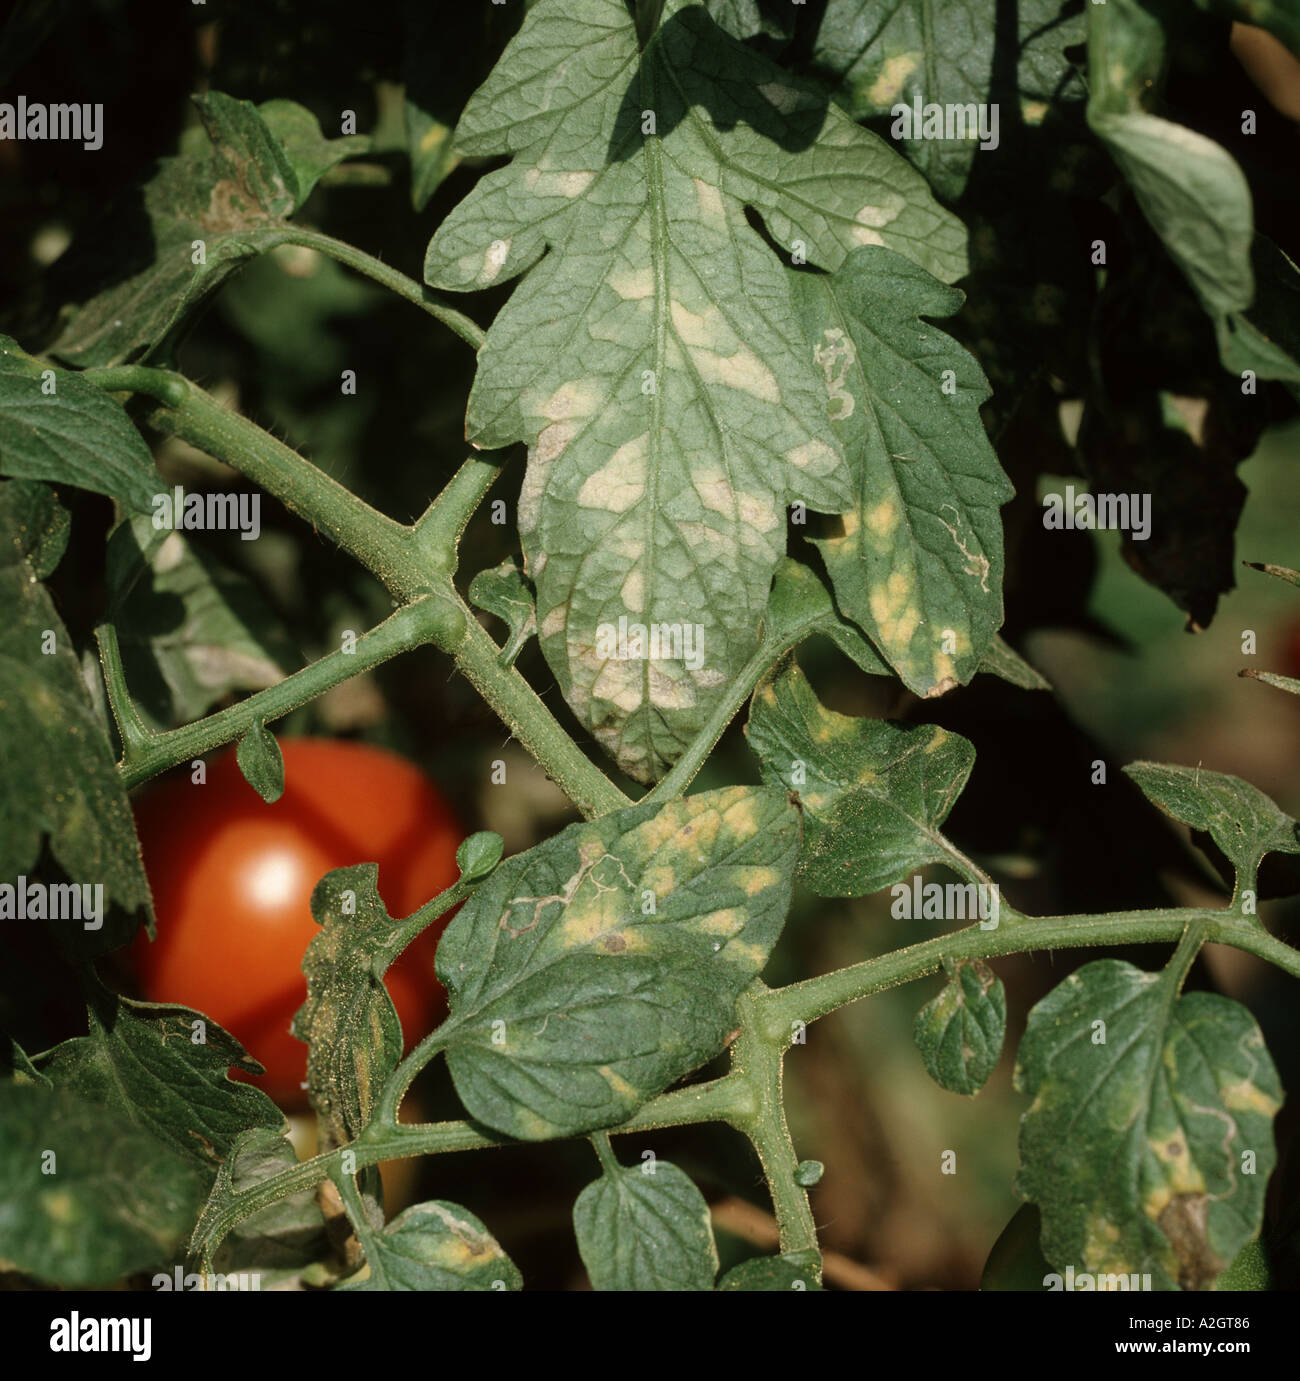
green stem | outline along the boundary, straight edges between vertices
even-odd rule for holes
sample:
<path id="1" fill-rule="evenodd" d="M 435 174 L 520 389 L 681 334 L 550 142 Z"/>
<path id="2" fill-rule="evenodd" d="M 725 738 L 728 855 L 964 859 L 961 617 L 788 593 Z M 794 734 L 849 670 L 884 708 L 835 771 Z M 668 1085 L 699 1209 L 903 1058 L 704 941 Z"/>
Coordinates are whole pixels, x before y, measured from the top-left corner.
<path id="1" fill-rule="evenodd" d="M 414 525 L 411 531 L 411 544 L 417 558 L 428 570 L 440 572 L 449 577 L 457 570 L 459 544 L 471 517 L 501 471 L 501 465 L 473 455 L 464 462 Z"/>
<path id="2" fill-rule="evenodd" d="M 1225 944 L 1256 955 L 1300 979 L 1300 953 L 1228 910 L 1160 910 L 1036 918 L 1025 917 L 1003 905 L 999 926 L 985 931 L 977 925 L 761 995 L 757 1003 L 759 1021 L 768 1038 L 789 1044 L 795 1022 L 809 1023 L 851 1002 L 938 971 L 946 954 L 954 958 L 989 958 L 1012 953 L 1084 946 L 1179 942 L 1192 923 L 1204 921 L 1204 940 Z"/>
<path id="3" fill-rule="evenodd" d="M 411 529 L 380 513 L 251 420 L 228 409 L 182 375 L 143 366 L 118 366 L 84 370 L 80 377 L 109 391 L 130 391 L 152 397 L 158 405 L 148 411 L 144 420 L 157 431 L 179 438 L 232 466 L 316 527 L 375 574 L 399 598 L 410 599 L 431 589 L 434 572 L 423 573 L 410 558 Z"/>
<path id="4" fill-rule="evenodd" d="M 445 324 L 477 351 L 485 340 L 486 332 L 467 316 L 444 303 L 428 289 L 399 271 L 346 243 L 320 232 L 297 225 L 287 225 L 278 235 L 279 242 L 295 244 L 313 249 L 369 277 Z"/>
<path id="5" fill-rule="evenodd" d="M 598 769 L 571 738 L 518 670 L 501 664 L 499 647 L 467 608 L 465 634 L 456 655 L 457 666 L 485 700 L 511 729 L 513 734 L 588 819 L 631 805 L 629 799 Z"/>
<path id="6" fill-rule="evenodd" d="M 428 595 L 405 606 L 357 639 L 353 653 L 334 652 L 240 702 L 194 723 L 161 733 L 124 734 L 120 774 L 127 789 L 179 763 L 190 761 L 243 736 L 258 718 L 270 723 L 345 681 L 397 655 L 434 640 L 435 632 L 455 620 L 458 610 L 440 595 Z M 110 703 L 120 726 L 133 711 L 119 660 L 104 655 L 109 643 L 115 648 L 115 640 L 101 638 L 101 654 Z"/>
<path id="7" fill-rule="evenodd" d="M 357 1169 L 386 1160 L 522 1144 L 514 1139 L 465 1120 L 432 1124 L 399 1124 L 371 1134 L 369 1127 L 357 1141 L 315 1157 L 232 1195 L 229 1202 L 205 1227 L 202 1251 L 208 1259 L 228 1232 L 241 1221 L 286 1196 L 310 1188 L 322 1180 L 341 1174 L 342 1154 L 352 1151 Z M 612 1136 L 713 1121 L 732 1123 L 752 1110 L 752 1097 L 747 1083 L 731 1073 L 717 1080 L 669 1091 L 650 1101 L 626 1122 L 608 1130 Z"/>
<path id="8" fill-rule="evenodd" d="M 124 671 L 115 627 L 110 622 L 95 629 L 108 700 L 123 746 L 124 760 L 139 752 L 153 735 L 145 724 L 127 690 Z"/>
<path id="9" fill-rule="evenodd" d="M 604 1174 L 612 1179 L 616 1179 L 622 1168 L 613 1150 L 608 1131 L 599 1131 L 592 1134 L 590 1139 L 598 1157 Z"/>
<path id="10" fill-rule="evenodd" d="M 740 998 L 737 1012 L 742 1030 L 733 1047 L 734 1071 L 748 1083 L 755 1096 L 755 1106 L 746 1114 L 732 1119 L 732 1124 L 747 1136 L 756 1152 L 766 1178 L 780 1232 L 781 1253 L 818 1249 L 816 1228 L 806 1190 L 794 1178 L 799 1159 L 794 1149 L 786 1118 L 782 1089 L 784 1040 L 769 1037 L 757 1019 L 757 1005 L 769 991 L 758 983 Z"/>

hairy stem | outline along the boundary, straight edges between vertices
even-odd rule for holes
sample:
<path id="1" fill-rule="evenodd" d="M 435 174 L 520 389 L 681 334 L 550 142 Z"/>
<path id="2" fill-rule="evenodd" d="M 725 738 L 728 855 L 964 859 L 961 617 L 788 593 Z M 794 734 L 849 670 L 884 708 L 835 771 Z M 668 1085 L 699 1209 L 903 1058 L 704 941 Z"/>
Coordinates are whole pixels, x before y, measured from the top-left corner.
<path id="1" fill-rule="evenodd" d="M 289 243 L 311 248 L 361 273 L 417 306 L 450 328 L 477 351 L 485 340 L 486 332 L 468 317 L 445 303 L 430 290 L 404 274 L 356 248 L 321 232 L 292 224 L 284 227 L 276 236 L 281 243 Z"/>

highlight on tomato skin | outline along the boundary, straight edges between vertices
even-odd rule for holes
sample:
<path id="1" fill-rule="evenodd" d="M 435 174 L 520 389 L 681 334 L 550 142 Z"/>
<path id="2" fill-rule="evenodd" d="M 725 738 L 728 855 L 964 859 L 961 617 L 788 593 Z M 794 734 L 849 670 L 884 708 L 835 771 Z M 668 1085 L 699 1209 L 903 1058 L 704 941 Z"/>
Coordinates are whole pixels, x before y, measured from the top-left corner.
<path id="1" fill-rule="evenodd" d="M 378 891 L 392 917 L 405 917 L 458 879 L 455 852 L 463 833 L 449 804 L 419 768 L 390 751 L 355 742 L 291 737 L 280 742 L 285 768 L 285 794 L 270 806 L 244 781 L 231 749 L 209 760 L 202 785 L 187 772 L 142 790 L 134 812 L 157 919 L 154 943 L 142 930 L 129 956 L 145 998 L 186 1004 L 224 1026 L 266 1069 L 265 1076 L 232 1075 L 253 1082 L 289 1111 L 306 1108 L 306 1045 L 290 1034 L 292 1017 L 307 995 L 301 957 L 318 930 L 309 901 L 318 879 L 331 869 L 366 862 L 378 863 Z M 446 1015 L 446 994 L 434 975 L 434 952 L 450 913 L 423 932 L 390 968 L 384 980 L 396 1006 L 407 1050 Z"/>

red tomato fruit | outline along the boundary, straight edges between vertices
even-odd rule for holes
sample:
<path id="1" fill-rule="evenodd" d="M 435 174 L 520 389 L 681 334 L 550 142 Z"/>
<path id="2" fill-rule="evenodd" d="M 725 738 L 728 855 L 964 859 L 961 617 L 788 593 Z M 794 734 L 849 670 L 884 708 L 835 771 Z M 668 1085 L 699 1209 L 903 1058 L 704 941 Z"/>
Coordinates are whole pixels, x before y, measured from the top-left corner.
<path id="1" fill-rule="evenodd" d="M 331 868 L 376 861 L 379 891 L 392 917 L 404 917 L 456 881 L 460 829 L 448 804 L 419 770 L 391 752 L 357 743 L 306 738 L 284 740 L 285 793 L 268 806 L 243 779 L 232 750 L 209 762 L 206 784 L 194 785 L 186 774 L 144 792 L 134 811 L 158 921 L 155 943 L 142 930 L 133 951 L 134 966 L 148 1000 L 190 1005 L 232 1032 L 268 1072 L 262 1078 L 247 1077 L 288 1110 L 305 1107 L 306 1045 L 289 1034 L 292 1017 L 307 995 L 300 961 L 318 929 L 308 905 L 314 885 Z M 448 915 L 424 931 L 388 970 L 385 981 L 398 1012 L 408 1050 L 446 1014 L 446 993 L 433 974 L 434 951 Z"/>

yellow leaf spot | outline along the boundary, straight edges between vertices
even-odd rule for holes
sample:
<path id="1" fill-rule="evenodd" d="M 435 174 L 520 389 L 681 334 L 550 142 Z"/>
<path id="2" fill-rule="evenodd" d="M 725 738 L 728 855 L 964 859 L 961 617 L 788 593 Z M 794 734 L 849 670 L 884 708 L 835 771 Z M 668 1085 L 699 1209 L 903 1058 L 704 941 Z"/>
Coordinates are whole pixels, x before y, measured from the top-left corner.
<path id="1" fill-rule="evenodd" d="M 598 1072 L 615 1094 L 629 1102 L 637 1102 L 640 1097 L 640 1092 L 607 1065 L 598 1067 Z"/>
<path id="2" fill-rule="evenodd" d="M 647 432 L 619 447 L 604 466 L 586 479 L 578 495 L 578 502 L 581 507 L 621 514 L 642 500 L 646 491 L 647 458 L 649 437 Z"/>
<path id="3" fill-rule="evenodd" d="M 732 877 L 733 883 L 740 886 L 747 896 L 752 897 L 767 889 L 779 885 L 782 876 L 778 870 L 768 867 L 747 867 L 734 870 Z"/>
<path id="4" fill-rule="evenodd" d="M 509 238 L 493 242 L 485 252 L 482 267 L 477 277 L 477 282 L 481 287 L 489 284 L 495 280 L 508 258 L 512 240 Z"/>
<path id="5" fill-rule="evenodd" d="M 607 280 L 610 287 L 623 299 L 636 301 L 650 298 L 654 289 L 653 276 L 649 266 L 610 275 Z"/>
<path id="6" fill-rule="evenodd" d="M 920 56 L 909 53 L 894 56 L 886 60 L 867 94 L 870 101 L 877 106 L 888 106 L 894 103 L 902 91 L 907 78 L 915 72 L 919 64 Z"/>
<path id="7" fill-rule="evenodd" d="M 640 708 L 644 697 L 641 681 L 643 663 L 611 659 L 606 661 L 591 687 L 591 694 L 593 698 L 611 702 L 625 714 L 631 714 Z"/>
<path id="8" fill-rule="evenodd" d="M 705 221 L 718 225 L 725 223 L 725 214 L 723 202 L 719 189 L 715 186 L 696 177 L 693 181 L 701 214 Z"/>
<path id="9" fill-rule="evenodd" d="M 743 929 L 745 922 L 744 912 L 736 908 L 726 908 L 702 915 L 694 923 L 694 927 L 707 934 L 729 938 Z"/>
<path id="10" fill-rule="evenodd" d="M 1223 1103 L 1230 1110 L 1236 1112 L 1255 1112 L 1271 1118 L 1280 1108 L 1280 1103 L 1265 1093 L 1247 1078 L 1239 1082 L 1224 1086 L 1221 1092 Z"/>

